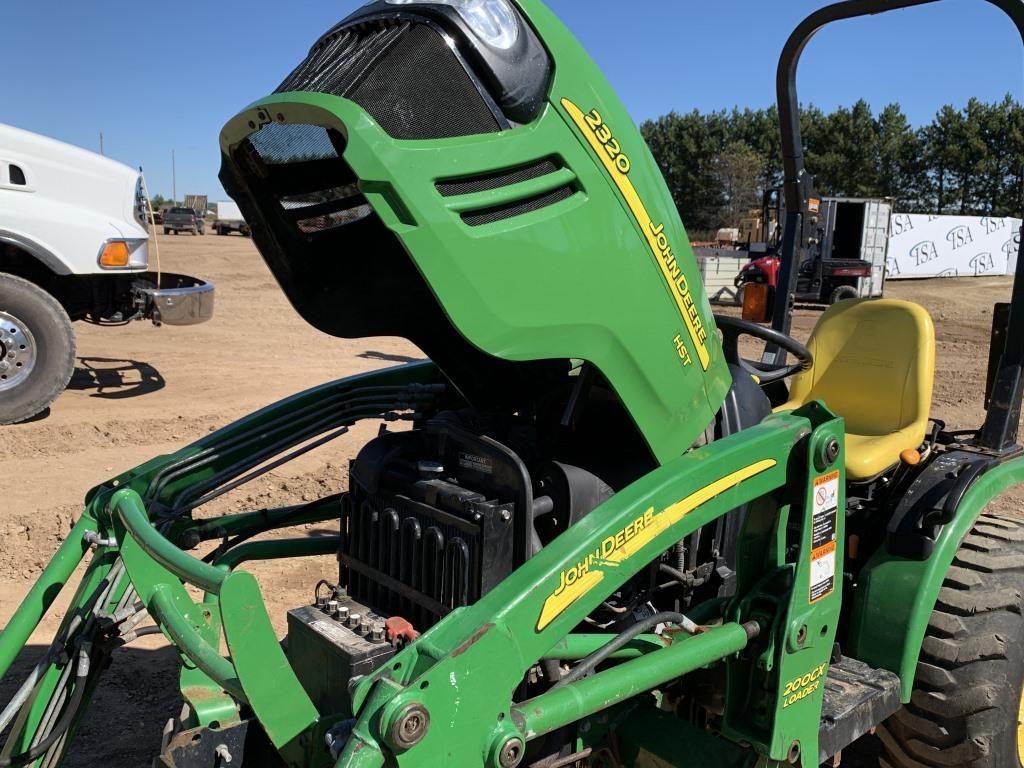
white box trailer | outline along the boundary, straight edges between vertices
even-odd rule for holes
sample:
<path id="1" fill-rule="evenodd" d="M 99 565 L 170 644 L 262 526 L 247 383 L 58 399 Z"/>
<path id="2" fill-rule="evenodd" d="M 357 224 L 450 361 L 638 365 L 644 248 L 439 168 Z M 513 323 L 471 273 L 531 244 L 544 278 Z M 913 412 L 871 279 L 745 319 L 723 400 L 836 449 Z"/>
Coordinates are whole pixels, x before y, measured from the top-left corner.
<path id="1" fill-rule="evenodd" d="M 870 276 L 860 278 L 857 294 L 861 297 L 881 297 L 884 291 L 890 232 L 893 213 L 893 199 L 851 198 L 826 198 L 822 201 L 821 212 L 822 253 L 831 259 L 857 259 L 869 262 L 871 266 Z"/>
<path id="2" fill-rule="evenodd" d="M 216 203 L 217 217 L 214 223 L 214 231 L 219 235 L 226 235 L 235 230 L 245 236 L 249 236 L 250 229 L 243 216 L 238 205 L 233 201 L 220 201 Z"/>

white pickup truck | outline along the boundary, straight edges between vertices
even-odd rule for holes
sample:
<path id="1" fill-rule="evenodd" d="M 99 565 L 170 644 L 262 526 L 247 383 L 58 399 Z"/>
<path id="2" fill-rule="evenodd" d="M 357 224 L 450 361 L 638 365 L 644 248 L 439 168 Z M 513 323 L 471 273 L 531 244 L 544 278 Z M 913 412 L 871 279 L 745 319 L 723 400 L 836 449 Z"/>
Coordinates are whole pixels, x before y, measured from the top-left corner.
<path id="1" fill-rule="evenodd" d="M 29 419 L 47 408 L 65 388 L 74 370 L 76 346 L 72 320 L 111 326 L 142 318 L 174 326 L 206 322 L 213 313 L 213 286 L 193 277 L 149 271 L 149 238 L 140 173 L 127 166 L 82 149 L 0 123 L 0 425 Z"/>

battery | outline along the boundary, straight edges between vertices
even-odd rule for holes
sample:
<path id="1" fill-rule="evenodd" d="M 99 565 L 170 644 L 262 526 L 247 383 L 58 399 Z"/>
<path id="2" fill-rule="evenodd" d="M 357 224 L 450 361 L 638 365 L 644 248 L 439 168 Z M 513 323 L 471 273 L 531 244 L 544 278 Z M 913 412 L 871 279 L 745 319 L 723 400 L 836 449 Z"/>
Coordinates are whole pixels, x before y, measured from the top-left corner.
<path id="1" fill-rule="evenodd" d="M 345 621 L 338 620 L 316 606 L 305 606 L 289 610 L 287 616 L 288 628 L 287 651 L 290 663 L 297 677 L 321 715 L 339 715 L 346 718 L 352 716 L 348 684 L 353 678 L 370 674 L 388 661 L 396 651 L 387 641 L 375 642 L 360 633 L 360 625 L 351 619 L 356 618 L 364 626 L 382 626 L 384 618 L 376 615 L 346 596 L 339 596 L 336 614 L 348 617 Z"/>

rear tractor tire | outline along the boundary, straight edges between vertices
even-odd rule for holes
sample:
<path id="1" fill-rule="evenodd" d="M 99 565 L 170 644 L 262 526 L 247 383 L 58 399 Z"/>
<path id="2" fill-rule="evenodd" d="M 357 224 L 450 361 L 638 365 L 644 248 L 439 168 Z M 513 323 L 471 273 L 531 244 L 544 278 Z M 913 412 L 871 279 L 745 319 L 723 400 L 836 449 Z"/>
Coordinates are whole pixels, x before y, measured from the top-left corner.
<path id="1" fill-rule="evenodd" d="M 885 752 L 880 764 L 886 768 L 1020 768 L 1024 762 L 1024 615 L 1024 520 L 984 512 L 961 544 L 953 563 L 946 576 L 922 646 L 911 702 L 886 721 L 878 731 Z"/>
<path id="2" fill-rule="evenodd" d="M 34 284 L 15 276 L 0 273 L 0 425 L 17 423 L 36 416 L 52 404 L 65 389 L 74 370 L 75 352 L 75 337 L 68 315 L 54 297 Z"/>

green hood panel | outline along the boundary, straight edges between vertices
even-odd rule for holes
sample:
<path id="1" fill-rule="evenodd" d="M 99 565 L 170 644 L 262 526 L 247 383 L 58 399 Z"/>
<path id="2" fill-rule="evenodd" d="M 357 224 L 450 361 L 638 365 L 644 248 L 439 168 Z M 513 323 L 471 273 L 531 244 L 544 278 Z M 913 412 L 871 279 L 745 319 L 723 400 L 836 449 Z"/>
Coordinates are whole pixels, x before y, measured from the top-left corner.
<path id="1" fill-rule="evenodd" d="M 636 126 L 597 68 L 569 32 L 539 1 L 523 0 L 519 5 L 553 58 L 554 74 L 548 104 L 531 124 L 484 135 L 423 141 L 393 139 L 354 100 L 312 92 L 280 93 L 257 102 L 228 123 L 220 137 L 226 167 L 234 165 L 237 146 L 269 122 L 287 125 L 319 125 L 345 136 L 343 156 L 372 210 L 397 238 L 458 335 L 478 352 L 512 362 L 576 358 L 593 362 L 615 390 L 658 460 L 663 463 L 689 448 L 718 412 L 731 382 L 692 250 L 664 181 Z M 548 159 L 554 172 L 494 189 L 450 186 L 446 197 L 437 185 L 531 165 Z M 568 188 L 539 209 L 487 223 L 486 211 L 519 200 L 536 200 Z M 376 295 L 379 301 L 401 303 L 404 297 L 385 281 L 359 289 Z M 367 329 L 341 329 L 337 335 L 368 336 Z M 288 291 L 287 277 L 279 259 L 275 273 Z M 304 315 L 303 298 L 289 292 L 292 302 Z M 266 251 L 275 243 L 256 239 L 262 250 Z M 345 257 L 373 260 L 373 252 Z"/>

